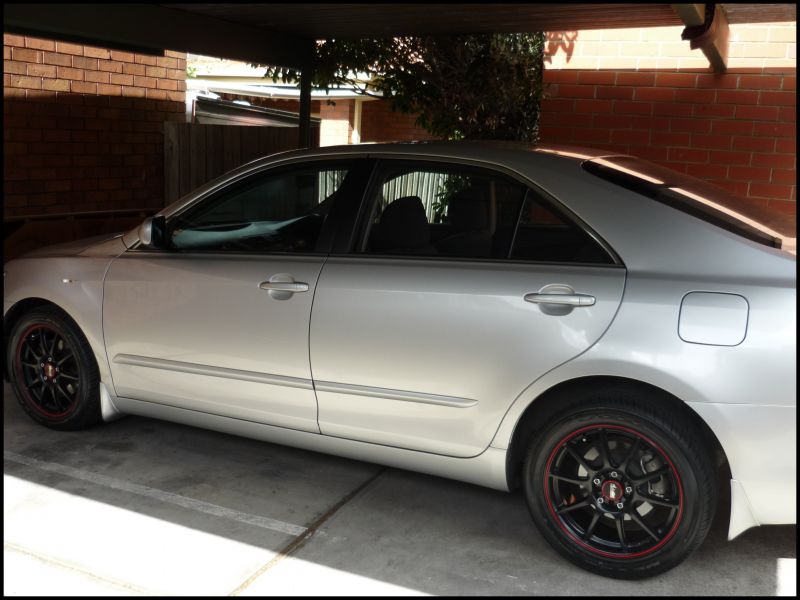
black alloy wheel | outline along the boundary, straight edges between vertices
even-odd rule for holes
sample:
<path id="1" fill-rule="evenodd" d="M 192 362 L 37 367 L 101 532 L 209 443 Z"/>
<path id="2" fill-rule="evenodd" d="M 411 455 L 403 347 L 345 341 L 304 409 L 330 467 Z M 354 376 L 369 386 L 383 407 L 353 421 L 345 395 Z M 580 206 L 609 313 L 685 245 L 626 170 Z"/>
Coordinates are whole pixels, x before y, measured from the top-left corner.
<path id="1" fill-rule="evenodd" d="M 8 370 L 13 388 L 22 407 L 37 422 L 55 429 L 69 430 L 82 428 L 100 421 L 99 380 L 97 365 L 88 343 L 74 321 L 61 311 L 53 307 L 42 307 L 34 310 L 25 315 L 15 324 L 8 348 Z"/>
<path id="2" fill-rule="evenodd" d="M 523 478 L 527 502 L 534 521 L 550 544 L 572 561 L 584 568 L 609 577 L 628 579 L 648 577 L 675 567 L 695 550 L 706 537 L 716 508 L 717 496 L 716 474 L 710 449 L 699 427 L 682 413 L 671 414 L 651 402 L 633 397 L 630 389 L 623 388 L 609 392 L 586 392 L 585 397 L 574 399 L 531 444 L 523 470 Z"/>

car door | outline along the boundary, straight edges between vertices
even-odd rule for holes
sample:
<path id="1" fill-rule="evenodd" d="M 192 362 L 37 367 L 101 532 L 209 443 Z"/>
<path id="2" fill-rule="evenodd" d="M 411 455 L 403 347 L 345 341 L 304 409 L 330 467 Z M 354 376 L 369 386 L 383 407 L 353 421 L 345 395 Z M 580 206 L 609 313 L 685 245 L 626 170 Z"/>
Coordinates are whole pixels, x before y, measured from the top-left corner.
<path id="1" fill-rule="evenodd" d="M 337 249 L 326 263 L 317 286 L 311 323 L 310 354 L 319 407 L 319 427 L 323 434 L 460 457 L 477 456 L 489 444 L 507 408 L 529 384 L 548 371 L 588 349 L 609 326 L 621 301 L 626 271 L 612 252 L 558 203 L 539 190 L 504 173 L 468 165 L 396 159 L 380 161 L 371 185 L 355 244 Z"/>
<path id="2" fill-rule="evenodd" d="M 300 162 L 269 169 L 239 179 L 167 219 L 168 249 L 163 252 L 132 248 L 112 263 L 105 279 L 103 310 L 104 336 L 117 396 L 318 433 L 316 400 L 312 385 L 308 351 L 309 318 L 317 280 L 330 245 L 337 198 L 350 192 L 355 180 L 354 161 L 338 159 L 333 161 Z"/>

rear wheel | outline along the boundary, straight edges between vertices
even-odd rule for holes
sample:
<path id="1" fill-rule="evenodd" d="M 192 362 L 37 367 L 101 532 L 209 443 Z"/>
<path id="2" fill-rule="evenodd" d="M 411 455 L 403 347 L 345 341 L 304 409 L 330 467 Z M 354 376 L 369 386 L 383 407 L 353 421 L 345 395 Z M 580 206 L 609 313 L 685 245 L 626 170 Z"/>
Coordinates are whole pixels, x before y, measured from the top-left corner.
<path id="1" fill-rule="evenodd" d="M 694 551 L 706 537 L 715 511 L 717 486 L 711 453 L 694 423 L 675 415 L 669 415 L 629 398 L 630 390 L 618 394 L 593 394 L 555 418 L 552 426 L 532 443 L 524 467 L 524 484 L 528 506 L 536 524 L 550 543 L 562 554 L 583 568 L 609 577 L 633 579 L 657 575 L 677 565 Z"/>
<path id="2" fill-rule="evenodd" d="M 22 407 L 34 420 L 53 429 L 66 430 L 80 429 L 95 424 L 101 420 L 99 396 L 99 377 L 97 364 L 87 341 L 74 321 L 61 311 L 53 307 L 43 307 L 32 310 L 17 321 L 11 336 L 7 354 L 8 366 L 12 387 Z"/>

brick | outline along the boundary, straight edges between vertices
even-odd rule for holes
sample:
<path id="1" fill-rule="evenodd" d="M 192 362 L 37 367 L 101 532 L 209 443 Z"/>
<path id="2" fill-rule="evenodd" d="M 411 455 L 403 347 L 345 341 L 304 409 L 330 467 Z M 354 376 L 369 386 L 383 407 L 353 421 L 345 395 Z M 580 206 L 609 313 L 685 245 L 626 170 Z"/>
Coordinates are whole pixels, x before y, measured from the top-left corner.
<path id="1" fill-rule="evenodd" d="M 140 67 L 146 72 L 142 73 L 136 73 L 140 75 L 145 75 L 149 77 L 160 78 L 167 78 L 167 69 L 160 67 L 155 67 L 140 65 L 132 65 Z"/>
<path id="2" fill-rule="evenodd" d="M 147 68 L 152 68 L 141 64 L 129 63 L 123 63 L 122 66 L 122 72 L 126 74 L 144 76 Z"/>
<path id="3" fill-rule="evenodd" d="M 97 83 L 78 81 L 71 81 L 71 90 L 73 93 L 90 94 L 97 94 Z"/>
<path id="4" fill-rule="evenodd" d="M 779 184 L 757 183 L 750 183 L 749 190 L 749 196 L 780 199 L 784 199 L 788 200 L 791 196 L 792 190 L 792 185 Z"/>
<path id="5" fill-rule="evenodd" d="M 699 89 L 705 88 L 726 89 L 734 89 L 738 88 L 738 84 L 739 76 L 735 74 L 707 74 L 701 73 L 697 75 L 697 83 L 696 87 Z"/>
<path id="6" fill-rule="evenodd" d="M 692 105 L 683 103 L 653 103 L 653 114 L 660 116 L 668 116 L 689 117 L 692 113 Z"/>
<path id="7" fill-rule="evenodd" d="M 797 210 L 795 194 L 796 190 L 796 187 L 793 187 L 793 189 L 791 201 L 782 201 L 771 199 L 769 201 L 768 206 L 773 209 L 789 214 L 795 215 Z"/>
<path id="8" fill-rule="evenodd" d="M 738 119 L 758 121 L 773 121 L 778 120 L 779 114 L 779 110 L 777 107 L 765 106 L 736 106 L 736 118 Z"/>
<path id="9" fill-rule="evenodd" d="M 60 181 L 51 181 L 45 182 L 45 188 L 46 192 L 64 192 L 72 190 L 71 181 L 67 180 L 62 180 Z"/>
<path id="10" fill-rule="evenodd" d="M 775 183 L 781 183 L 793 185 L 796 185 L 796 169 L 773 169 L 770 182 Z"/>
<path id="11" fill-rule="evenodd" d="M 716 151 L 711 151 L 710 158 L 712 163 L 732 165 L 749 165 L 751 156 L 748 152 Z"/>
<path id="12" fill-rule="evenodd" d="M 602 85 L 609 85 L 613 86 L 616 80 L 617 73 L 614 71 L 577 71 L 577 83 L 581 84 Z"/>
<path id="13" fill-rule="evenodd" d="M 98 70 L 114 73 L 123 73 L 123 64 L 117 61 L 111 60 L 98 60 Z"/>
<path id="14" fill-rule="evenodd" d="M 42 52 L 38 50 L 15 47 L 12 47 L 12 60 L 33 63 L 42 63 Z"/>
<path id="15" fill-rule="evenodd" d="M 176 58 L 170 57 L 154 57 L 155 59 L 154 65 L 157 66 L 171 69 L 175 69 L 178 63 Z M 149 62 L 144 64 L 150 64 Z"/>
<path id="16" fill-rule="evenodd" d="M 84 56 L 99 59 L 109 59 L 111 56 L 111 52 L 109 49 L 86 46 L 84 49 Z"/>
<path id="17" fill-rule="evenodd" d="M 82 81 L 84 77 L 84 74 L 82 70 L 68 67 L 62 67 L 58 66 L 57 69 L 57 77 L 60 79 L 65 79 Z"/>
<path id="18" fill-rule="evenodd" d="M 759 97 L 759 104 L 762 105 L 785 106 L 792 106 L 796 104 L 796 93 L 791 91 L 761 91 Z"/>
<path id="19" fill-rule="evenodd" d="M 594 86 L 561 84 L 558 88 L 558 96 L 560 97 L 581 98 L 590 99 L 594 98 Z"/>
<path id="20" fill-rule="evenodd" d="M 167 91 L 167 96 L 170 101 L 182 103 L 185 102 L 185 93 L 176 91 Z M 178 120 L 182 117 L 178 116 L 175 118 Z"/>
<path id="21" fill-rule="evenodd" d="M 696 89 L 677 89 L 675 92 L 675 101 L 680 102 L 685 102 L 701 104 L 712 103 L 714 102 L 716 93 L 714 90 Z"/>
<path id="22" fill-rule="evenodd" d="M 757 43 L 749 43 L 743 45 L 743 53 L 745 58 L 784 58 L 786 54 L 786 48 L 785 44 Z"/>
<path id="23" fill-rule="evenodd" d="M 712 133 L 719 134 L 751 135 L 753 131 L 753 122 L 748 120 L 716 120 L 712 122 Z"/>
<path id="24" fill-rule="evenodd" d="M 608 143 L 610 134 L 609 130 L 605 128 L 598 129 L 590 128 L 577 128 L 573 130 L 572 141 L 581 143 L 600 144 Z"/>
<path id="25" fill-rule="evenodd" d="M 58 53 L 50 52 L 43 52 L 42 62 L 47 64 L 70 67 L 72 63 L 72 56 L 67 54 Z"/>
<path id="26" fill-rule="evenodd" d="M 36 90 L 41 89 L 41 79 L 36 77 L 31 77 L 16 75 L 9 75 L 9 85 L 12 87 L 24 88 L 28 90 Z"/>
<path id="27" fill-rule="evenodd" d="M 132 86 L 134 83 L 134 76 L 130 75 L 120 74 L 110 74 L 110 83 L 116 85 L 121 85 Z"/>
<path id="28" fill-rule="evenodd" d="M 732 166 L 729 170 L 729 178 L 738 181 L 769 181 L 771 173 L 771 169 L 762 167 L 761 168 L 757 168 L 745 166 Z"/>
<path id="29" fill-rule="evenodd" d="M 83 55 L 83 46 L 66 42 L 56 41 L 56 50 L 61 53 L 63 53 L 81 56 Z"/>
<path id="30" fill-rule="evenodd" d="M 130 52 L 121 51 L 111 49 L 111 59 L 115 61 L 128 62 L 134 62 L 135 55 Z"/>
<path id="31" fill-rule="evenodd" d="M 97 89 L 97 93 L 101 95 L 114 96 L 120 96 L 122 92 L 121 86 L 117 85 L 111 85 L 100 83 L 98 83 Z"/>
<path id="32" fill-rule="evenodd" d="M 677 133 L 661 131 L 651 131 L 651 141 L 654 145 L 675 147 L 680 146 L 689 146 L 690 144 L 691 137 L 689 133 Z"/>
<path id="33" fill-rule="evenodd" d="M 782 90 L 796 90 L 796 76 L 786 76 L 782 77 Z"/>
<path id="34" fill-rule="evenodd" d="M 734 137 L 732 147 L 735 150 L 740 150 L 766 152 L 773 152 L 775 149 L 775 140 L 770 138 L 743 136 L 741 137 Z"/>
<path id="35" fill-rule="evenodd" d="M 621 86 L 651 86 L 655 85 L 656 77 L 656 73 L 646 72 L 631 72 L 623 71 L 617 73 L 616 81 L 616 85 Z"/>
<path id="36" fill-rule="evenodd" d="M 185 81 L 186 77 L 186 72 L 184 68 L 184 70 L 174 69 L 168 69 L 167 74 L 168 78 L 180 81 Z"/>
<path id="37" fill-rule="evenodd" d="M 52 78 L 56 78 L 56 69 L 57 69 L 55 65 L 33 64 L 29 64 L 27 69 L 28 75 L 32 76 Z"/>
<path id="38" fill-rule="evenodd" d="M 141 98 L 145 97 L 145 89 L 136 87 L 124 86 L 123 84 L 122 89 L 122 95 L 126 97 L 130 97 Z"/>
<path id="39" fill-rule="evenodd" d="M 4 61 L 4 74 L 10 75 L 12 74 L 23 75 L 27 75 L 27 68 L 29 65 L 29 63 L 7 60 L 9 61 Z"/>
<path id="40" fill-rule="evenodd" d="M 770 90 L 777 90 L 781 89 L 782 77 L 778 76 L 764 75 L 744 75 L 744 74 L 739 77 L 739 89 L 748 89 L 761 90 L 765 89 Z"/>
<path id="41" fill-rule="evenodd" d="M 775 145 L 775 152 L 780 153 L 787 153 L 796 154 L 796 139 L 774 139 Z"/>
<path id="42" fill-rule="evenodd" d="M 92 70 L 98 70 L 98 59 L 94 58 L 81 57 L 75 56 L 73 59 L 73 67 L 78 68 Z"/>
<path id="43" fill-rule="evenodd" d="M 669 118 L 665 117 L 641 116 L 638 115 L 633 117 L 632 127 L 636 129 L 652 131 L 667 131 L 669 128 Z"/>
<path id="44" fill-rule="evenodd" d="M 135 54 L 133 62 L 146 65 L 153 66 L 158 66 L 157 61 L 157 57 L 149 55 L 139 54 Z"/>
<path id="45" fill-rule="evenodd" d="M 796 128 L 794 124 L 768 123 L 762 123 L 756 122 L 754 125 L 754 135 L 759 136 L 786 137 L 796 137 Z"/>
<path id="46" fill-rule="evenodd" d="M 638 101 L 647 101 L 672 102 L 675 97 L 675 90 L 669 88 L 649 87 L 635 89 L 634 99 Z"/>
<path id="47" fill-rule="evenodd" d="M 703 104 L 694 104 L 692 107 L 692 116 L 709 118 L 713 117 L 734 118 L 736 107 L 733 105 Z"/>
<path id="48" fill-rule="evenodd" d="M 668 155 L 668 159 L 671 161 L 682 162 L 705 163 L 709 163 L 709 151 L 700 149 L 688 148 L 669 148 Z"/>
<path id="49" fill-rule="evenodd" d="M 187 84 L 185 80 L 181 80 L 183 81 L 176 81 L 177 87 L 177 91 L 181 92 L 185 92 L 187 88 Z"/>
<path id="50" fill-rule="evenodd" d="M 731 136 L 725 135 L 715 135 L 693 134 L 692 139 L 691 146 L 697 148 L 719 149 L 726 150 L 731 148 L 732 139 Z"/>
<path id="51" fill-rule="evenodd" d="M 181 51 L 165 50 L 163 54 L 167 57 L 171 57 L 180 59 L 181 58 L 185 59 L 186 57 L 186 53 Z"/>
<path id="52" fill-rule="evenodd" d="M 84 77 L 85 77 L 85 81 L 97 83 L 103 83 L 108 84 L 110 81 L 110 75 L 108 72 L 100 71 L 86 71 Z"/>
<path id="53" fill-rule="evenodd" d="M 51 40 L 29 37 L 25 37 L 25 46 L 28 48 L 50 51 L 55 51 L 55 42 Z"/>
<path id="54" fill-rule="evenodd" d="M 650 131 L 632 130 L 626 130 L 616 130 L 611 132 L 611 140 L 614 143 L 629 144 L 648 144 L 650 141 Z"/>
<path id="55" fill-rule="evenodd" d="M 613 102 L 610 100 L 600 100 L 578 99 L 575 102 L 575 107 L 574 111 L 577 113 L 611 113 L 613 106 Z"/>
<path id="56" fill-rule="evenodd" d="M 4 45 L 21 47 L 25 47 L 25 37 L 11 34 L 4 33 Z"/>
<path id="57" fill-rule="evenodd" d="M 725 104 L 757 104 L 758 100 L 759 92 L 747 90 L 717 90 L 717 102 Z"/>
<path id="58" fill-rule="evenodd" d="M 782 154 L 763 154 L 757 153 L 752 155 L 752 166 L 760 166 L 774 168 L 779 168 L 788 169 L 795 168 L 796 158 L 795 156 Z"/>
<path id="59" fill-rule="evenodd" d="M 614 112 L 618 114 L 641 114 L 648 115 L 652 114 L 653 106 L 651 103 L 643 102 L 633 102 L 616 100 L 614 103 Z"/>
<path id="60" fill-rule="evenodd" d="M 778 120 L 782 122 L 796 122 L 796 109 L 795 105 L 790 107 L 781 107 L 779 110 L 779 115 Z"/>
<path id="61" fill-rule="evenodd" d="M 574 70 L 560 70 L 546 69 L 543 74 L 543 80 L 548 83 L 561 83 L 574 84 L 578 82 L 578 71 Z"/>
<path id="62" fill-rule="evenodd" d="M 596 89 L 596 97 L 599 99 L 609 99 L 632 100 L 634 93 L 634 87 L 598 86 Z"/>
<path id="63" fill-rule="evenodd" d="M 7 46 L 3 47 L 4 60 L 11 60 L 11 47 Z"/>
<path id="64" fill-rule="evenodd" d="M 697 79 L 697 75 L 692 73 L 665 73 L 661 72 L 656 74 L 655 84 L 658 86 L 671 87 L 695 87 Z"/>
<path id="65" fill-rule="evenodd" d="M 687 174 L 704 179 L 726 179 L 728 167 L 724 165 L 702 164 L 689 163 L 687 166 Z"/>
<path id="66" fill-rule="evenodd" d="M 159 81 L 154 78 L 143 76 L 133 76 L 133 85 L 138 87 L 149 88 L 156 88 Z"/>
<path id="67" fill-rule="evenodd" d="M 70 81 L 61 79 L 44 79 L 42 82 L 42 89 L 52 91 L 68 92 L 70 89 Z"/>
<path id="68" fill-rule="evenodd" d="M 711 130 L 711 122 L 705 119 L 686 119 L 674 118 L 670 120 L 670 131 L 675 132 L 707 133 Z"/>

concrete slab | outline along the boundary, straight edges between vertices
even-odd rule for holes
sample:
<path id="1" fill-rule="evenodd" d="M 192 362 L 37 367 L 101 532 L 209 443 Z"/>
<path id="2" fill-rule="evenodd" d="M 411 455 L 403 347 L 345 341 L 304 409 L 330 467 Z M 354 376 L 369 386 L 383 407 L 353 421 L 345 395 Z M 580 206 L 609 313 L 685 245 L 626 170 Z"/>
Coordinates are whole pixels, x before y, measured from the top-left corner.
<path id="1" fill-rule="evenodd" d="M 753 529 L 730 544 L 725 540 L 725 514 L 720 515 L 708 540 L 694 556 L 672 572 L 643 582 L 619 582 L 586 573 L 561 558 L 546 543 L 532 524 L 520 493 L 506 494 L 470 485 L 171 424 L 131 417 L 79 433 L 52 432 L 31 422 L 4 385 L 4 497 L 5 549 L 4 590 L 6 594 L 229 594 L 235 590 L 246 595 L 398 595 L 402 594 L 505 595 L 713 595 L 793 595 L 796 590 L 796 526 Z M 270 526 L 273 521 L 305 528 L 319 520 L 319 528 L 296 549 L 291 546 L 304 538 Z"/>

